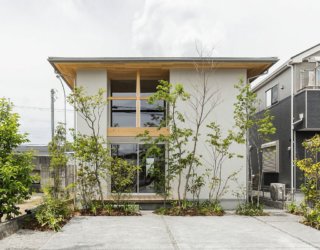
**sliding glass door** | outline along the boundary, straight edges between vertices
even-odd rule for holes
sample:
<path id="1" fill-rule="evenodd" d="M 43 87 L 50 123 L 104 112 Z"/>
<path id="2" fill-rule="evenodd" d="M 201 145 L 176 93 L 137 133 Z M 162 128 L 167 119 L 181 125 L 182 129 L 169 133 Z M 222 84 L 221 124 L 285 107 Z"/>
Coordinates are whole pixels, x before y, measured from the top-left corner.
<path id="1" fill-rule="evenodd" d="M 164 184 L 165 164 L 165 145 L 158 145 L 160 153 L 156 155 L 146 155 L 147 150 L 149 145 L 145 144 L 137 144 L 122 143 L 118 144 L 112 144 L 112 157 L 118 157 L 124 159 L 128 161 L 132 164 L 140 166 L 140 170 L 137 172 L 135 181 L 131 189 L 133 193 L 155 193 L 163 191 Z"/>

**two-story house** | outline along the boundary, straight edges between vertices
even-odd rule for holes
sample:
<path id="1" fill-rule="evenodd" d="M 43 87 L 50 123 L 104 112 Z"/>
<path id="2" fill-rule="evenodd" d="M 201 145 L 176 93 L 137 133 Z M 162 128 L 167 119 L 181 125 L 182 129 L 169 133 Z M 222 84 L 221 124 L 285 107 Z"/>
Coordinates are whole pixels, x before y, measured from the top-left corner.
<path id="1" fill-rule="evenodd" d="M 316 45 L 292 57 L 253 88 L 260 102 L 259 107 L 259 112 L 269 109 L 274 117 L 274 124 L 277 130 L 276 134 L 271 136 L 271 141 L 262 145 L 261 160 L 262 158 L 262 174 L 263 186 L 267 189 L 271 183 L 282 183 L 286 185 L 287 193 L 294 195 L 304 181 L 302 173 L 294 166 L 294 161 L 305 157 L 306 153 L 302 145 L 303 141 L 320 132 L 320 70 L 319 66 L 320 58 L 320 45 Z M 253 175 L 258 174 L 258 166 L 256 158 L 253 162 Z M 251 151 L 254 155 L 254 150 Z"/>
<path id="2" fill-rule="evenodd" d="M 215 121 L 221 125 L 223 134 L 233 128 L 233 105 L 236 101 L 237 90 L 233 87 L 241 78 L 245 81 L 262 73 L 274 64 L 279 59 L 272 57 L 262 58 L 172 58 L 157 57 L 153 58 L 71 58 L 49 57 L 49 61 L 58 74 L 60 74 L 71 89 L 82 86 L 86 89 L 88 94 L 96 94 L 99 88 L 106 90 L 106 98 L 109 102 L 101 119 L 101 136 L 107 138 L 114 150 L 114 154 L 137 164 L 140 168 L 136 175 L 136 184 L 132 189 L 132 193 L 137 196 L 151 197 L 155 192 L 154 187 L 155 183 L 147 179 L 148 165 L 158 159 L 149 159 L 150 162 L 142 161 L 145 152 L 146 146 L 139 141 L 136 136 L 146 130 L 155 137 L 162 133 L 171 133 L 168 129 L 157 130 L 160 119 L 165 119 L 166 108 L 162 102 L 163 108 L 159 108 L 161 103 L 154 105 L 147 103 L 147 97 L 155 93 L 159 80 L 167 80 L 174 84 L 179 83 L 183 84 L 186 91 L 193 95 L 195 89 L 199 83 L 199 78 L 197 64 L 207 70 L 208 84 L 219 92 L 220 99 L 218 104 L 208 118 L 208 122 Z M 225 159 L 223 178 L 238 170 L 238 182 L 230 182 L 229 192 L 224 195 L 223 206 L 236 206 L 236 200 L 232 193 L 240 185 L 246 186 L 247 172 L 245 158 L 239 159 Z M 202 137 L 198 147 L 198 153 L 210 162 L 210 156 L 205 142 L 208 129 L 204 126 L 201 132 Z M 80 116 L 76 114 L 76 130 L 82 133 L 88 133 L 85 123 Z M 245 155 L 246 149 L 244 144 L 233 144 L 230 150 L 238 154 Z M 187 103 L 178 103 L 180 111 L 192 116 L 192 110 Z M 208 187 L 204 187 L 199 198 L 208 199 Z M 173 193 L 172 198 L 176 198 L 177 194 Z M 163 172 L 167 168 L 163 163 Z M 190 128 L 194 128 L 192 123 L 189 123 Z M 204 61 L 210 62 L 206 67 Z M 111 191 L 111 185 L 107 190 Z"/>

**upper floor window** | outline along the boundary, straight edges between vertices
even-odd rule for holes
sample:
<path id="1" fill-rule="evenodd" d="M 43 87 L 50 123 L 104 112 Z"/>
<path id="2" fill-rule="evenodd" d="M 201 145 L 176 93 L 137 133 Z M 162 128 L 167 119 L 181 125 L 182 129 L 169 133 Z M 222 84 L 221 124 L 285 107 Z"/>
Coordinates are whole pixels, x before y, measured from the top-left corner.
<path id="1" fill-rule="evenodd" d="M 161 101 L 153 104 L 148 104 L 148 97 L 156 92 L 159 81 L 157 80 L 140 80 L 140 75 L 138 72 L 136 80 L 110 80 L 111 96 L 109 97 L 111 106 L 110 113 L 110 127 L 158 127 L 165 117 L 165 103 Z"/>
<path id="2" fill-rule="evenodd" d="M 315 89 L 320 87 L 320 69 L 318 68 L 314 69 L 306 69 L 300 70 L 298 85 L 298 91 L 302 89 Z"/>
<path id="3" fill-rule="evenodd" d="M 276 85 L 266 91 L 265 94 L 266 92 L 266 107 L 269 107 L 274 104 L 278 102 L 278 85 Z"/>

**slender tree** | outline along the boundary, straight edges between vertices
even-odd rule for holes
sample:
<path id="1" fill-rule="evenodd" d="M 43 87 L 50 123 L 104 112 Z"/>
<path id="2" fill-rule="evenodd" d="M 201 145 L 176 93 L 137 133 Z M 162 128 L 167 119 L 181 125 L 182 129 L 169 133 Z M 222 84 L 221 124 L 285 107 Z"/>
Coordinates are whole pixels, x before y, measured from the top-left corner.
<path id="1" fill-rule="evenodd" d="M 60 122 L 56 128 L 54 136 L 48 147 L 50 156 L 50 169 L 53 173 L 53 180 L 52 193 L 56 199 L 62 191 L 61 182 L 61 176 L 63 171 L 65 171 L 65 178 L 67 178 L 67 174 L 66 170 L 68 159 L 66 152 L 69 145 L 69 144 L 66 139 L 66 133 L 64 124 L 61 123 Z"/>
<path id="2" fill-rule="evenodd" d="M 94 176 L 96 182 L 101 203 L 104 204 L 104 198 L 102 184 L 103 179 L 107 179 L 107 170 L 110 160 L 110 151 L 106 139 L 101 136 L 101 118 L 107 104 L 107 101 L 105 97 L 105 93 L 103 89 L 99 89 L 98 93 L 94 95 L 87 95 L 84 89 L 81 87 L 74 89 L 73 93 L 68 96 L 68 102 L 75 107 L 74 108 L 86 124 L 90 134 L 74 133 L 74 140 L 73 147 L 76 159 L 80 162 L 85 170 L 83 173 L 88 173 L 84 176 Z M 92 174 L 87 172 L 92 169 Z"/>
<path id="3" fill-rule="evenodd" d="M 249 187 L 250 190 L 249 193 L 251 197 L 251 201 L 253 204 L 253 175 L 252 160 L 250 150 L 250 143 L 256 149 L 257 163 L 258 167 L 257 204 L 259 206 L 262 177 L 261 144 L 270 140 L 270 135 L 274 134 L 277 131 L 272 122 L 274 118 L 268 109 L 258 114 L 257 109 L 259 102 L 255 93 L 251 89 L 250 84 L 246 84 L 243 80 L 240 80 L 238 84 L 235 85 L 235 88 L 238 89 L 239 93 L 237 96 L 237 101 L 234 105 L 234 114 L 235 126 L 238 130 L 238 134 L 235 135 L 239 142 L 245 143 L 246 147 L 246 153 L 247 163 L 249 167 L 250 182 Z"/>

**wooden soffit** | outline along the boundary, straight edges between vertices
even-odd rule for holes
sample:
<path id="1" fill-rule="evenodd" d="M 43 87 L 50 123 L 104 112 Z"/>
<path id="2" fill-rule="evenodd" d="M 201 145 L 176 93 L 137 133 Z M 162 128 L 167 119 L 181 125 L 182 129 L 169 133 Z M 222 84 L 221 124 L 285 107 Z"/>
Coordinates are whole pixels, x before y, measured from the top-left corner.
<path id="1" fill-rule="evenodd" d="M 264 60 L 226 61 L 221 61 L 209 63 L 208 62 L 202 63 L 190 61 L 152 61 L 148 62 L 144 61 L 140 62 L 119 62 L 87 61 L 88 62 L 83 61 L 79 62 L 75 61 L 66 61 L 66 59 L 60 62 L 57 58 L 51 59 L 49 58 L 48 60 L 58 73 L 62 75 L 62 76 L 69 86 L 69 87 L 73 89 L 77 70 L 86 69 L 103 69 L 107 70 L 109 79 L 134 79 L 137 70 L 139 70 L 143 79 L 168 79 L 170 69 L 194 69 L 196 64 L 202 68 L 231 69 L 246 69 L 248 78 L 261 74 L 273 65 L 278 59 L 273 58 L 263 61 Z"/>

